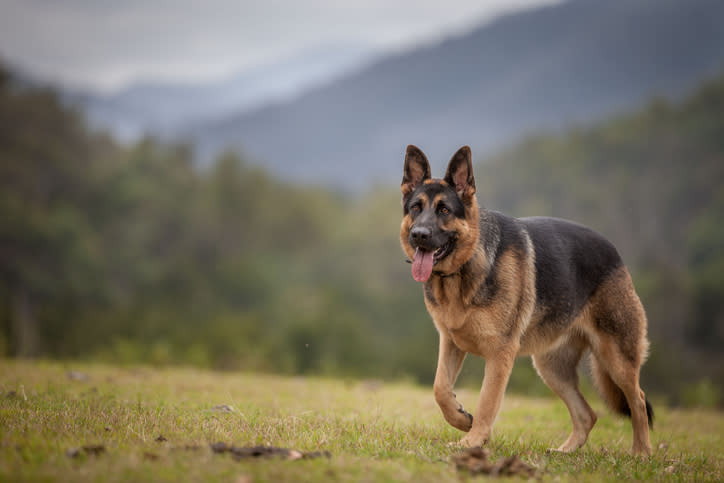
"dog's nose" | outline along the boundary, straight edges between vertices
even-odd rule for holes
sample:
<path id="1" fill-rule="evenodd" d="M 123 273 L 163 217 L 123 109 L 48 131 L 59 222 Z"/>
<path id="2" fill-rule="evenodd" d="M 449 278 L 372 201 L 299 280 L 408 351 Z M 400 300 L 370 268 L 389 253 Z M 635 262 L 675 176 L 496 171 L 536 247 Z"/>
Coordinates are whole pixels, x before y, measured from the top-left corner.
<path id="1" fill-rule="evenodd" d="M 420 227 L 413 227 L 410 232 L 410 235 L 413 241 L 419 244 L 425 243 L 429 240 L 431 236 L 431 232 L 430 228 L 424 227 L 418 226 Z"/>

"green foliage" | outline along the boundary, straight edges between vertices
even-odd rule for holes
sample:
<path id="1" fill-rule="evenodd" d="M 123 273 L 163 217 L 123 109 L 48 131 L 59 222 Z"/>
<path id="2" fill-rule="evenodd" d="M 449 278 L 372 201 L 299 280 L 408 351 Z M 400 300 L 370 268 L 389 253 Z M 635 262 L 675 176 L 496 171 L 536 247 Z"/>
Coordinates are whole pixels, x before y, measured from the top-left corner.
<path id="1" fill-rule="evenodd" d="M 164 144 L 150 138 L 128 147 L 117 145 L 107 138 L 90 132 L 77 114 L 64 108 L 52 93 L 25 88 L 5 77 L 0 87 L 0 267 L 0 317 L 3 339 L 10 355 L 98 359 L 123 363 L 190 364 L 226 369 L 251 369 L 272 372 L 403 376 L 411 373 L 430 374 L 434 363 L 434 331 L 419 299 L 419 287 L 410 282 L 396 235 L 399 225 L 399 196 L 387 191 L 372 193 L 367 200 L 351 200 L 325 190 L 279 182 L 233 153 L 224 154 L 205 170 L 195 169 L 189 147 Z M 418 323 L 426 337 L 409 333 Z M 397 350 L 404 338 L 411 343 Z"/>
<path id="2" fill-rule="evenodd" d="M 686 385 L 682 396 L 684 405 L 691 407 L 714 408 L 719 404 L 722 399 L 721 388 L 717 386 L 708 379 L 703 379 L 695 383 Z"/>
<path id="3" fill-rule="evenodd" d="M 402 378 L 431 383 L 435 370 L 437 335 L 422 302 L 420 286 L 413 282 L 399 246 L 400 201 L 397 189 L 378 188 L 358 197 L 346 197 L 324 189 L 281 182 L 233 153 L 223 154 L 208 167 L 196 168 L 191 148 L 147 138 L 131 146 L 120 146 L 103 134 L 92 133 L 79 115 L 63 106 L 53 93 L 19 86 L 6 73 L 0 78 L 0 354 L 101 360 L 120 363 L 187 364 L 213 368 L 287 373 Z M 706 378 L 723 382 L 721 346 L 724 341 L 724 230 L 724 142 L 724 78 L 707 86 L 679 107 L 656 101 L 640 113 L 558 136 L 536 136 L 476 167 L 479 201 L 517 216 L 552 215 L 574 219 L 598 229 L 615 242 L 631 269 L 649 315 L 653 352 L 644 373 L 645 388 L 665 394 L 671 403 L 689 403 L 687 384 Z M 527 360 L 520 360 L 511 380 L 512 390 L 548 394 Z M 483 361 L 470 357 L 461 376 L 461 385 L 480 386 Z"/>

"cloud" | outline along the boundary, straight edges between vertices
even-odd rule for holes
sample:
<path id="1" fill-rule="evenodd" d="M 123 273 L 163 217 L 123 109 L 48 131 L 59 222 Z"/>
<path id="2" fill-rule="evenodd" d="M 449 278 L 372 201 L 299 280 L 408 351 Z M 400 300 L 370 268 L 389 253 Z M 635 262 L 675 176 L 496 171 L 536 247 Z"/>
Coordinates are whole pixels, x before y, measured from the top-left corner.
<path id="1" fill-rule="evenodd" d="M 304 1 L 282 0 L 253 1 L 209 0 L 202 2 L 187 0 L 124 1 L 104 0 L 5 0 L 0 7 L 0 55 L 34 74 L 67 84 L 104 89 L 116 88 L 138 79 L 193 81 L 215 79 L 289 56 L 298 51 L 339 42 L 369 46 L 384 50 L 406 48 L 418 42 L 439 38 L 457 30 L 468 28 L 502 12 L 557 1 L 553 0 L 448 0 L 444 2 L 425 0 L 391 2 L 387 0 L 308 0 Z"/>

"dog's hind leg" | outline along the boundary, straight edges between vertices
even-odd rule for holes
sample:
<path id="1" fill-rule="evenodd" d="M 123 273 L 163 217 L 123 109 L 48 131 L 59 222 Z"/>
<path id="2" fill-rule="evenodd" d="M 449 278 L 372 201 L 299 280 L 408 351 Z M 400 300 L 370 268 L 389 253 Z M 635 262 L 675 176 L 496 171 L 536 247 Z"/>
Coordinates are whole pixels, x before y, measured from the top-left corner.
<path id="1" fill-rule="evenodd" d="M 472 425 L 473 418 L 455 398 L 453 390 L 455 382 L 463 364 L 466 353 L 457 347 L 450 338 L 440 332 L 439 359 L 434 384 L 434 396 L 447 422 L 456 428 L 465 431 L 469 431 Z"/>
<path id="2" fill-rule="evenodd" d="M 639 372 L 648 352 L 648 342 L 646 336 L 646 316 L 627 271 L 621 270 L 600 288 L 591 309 L 593 326 L 592 324 L 589 337 L 595 362 L 593 366 L 594 372 L 594 379 L 606 402 L 612 409 L 625 414 L 630 412 L 633 428 L 633 453 L 637 455 L 651 455 L 651 446 L 649 436 L 649 424 L 653 424 L 653 413 L 639 384 Z"/>
<path id="3" fill-rule="evenodd" d="M 652 414 L 644 393 L 639 384 L 639 366 L 634 362 L 621 355 L 620 349 L 613 344 L 601 341 L 595 354 L 597 370 L 606 372 L 625 397 L 627 407 L 613 408 L 625 414 L 630 411 L 633 429 L 633 445 L 632 452 L 636 455 L 651 455 L 651 449 L 649 434 L 649 424 Z"/>
<path id="4" fill-rule="evenodd" d="M 597 420 L 596 414 L 583 397 L 579 389 L 577 367 L 581 357 L 587 345 L 584 339 L 571 334 L 568 339 L 552 351 L 541 354 L 537 354 L 532 357 L 534 365 L 543 380 L 565 403 L 571 416 L 573 428 L 571 433 L 565 442 L 557 448 L 557 451 L 566 452 L 574 451 L 584 445 L 590 432 Z"/>

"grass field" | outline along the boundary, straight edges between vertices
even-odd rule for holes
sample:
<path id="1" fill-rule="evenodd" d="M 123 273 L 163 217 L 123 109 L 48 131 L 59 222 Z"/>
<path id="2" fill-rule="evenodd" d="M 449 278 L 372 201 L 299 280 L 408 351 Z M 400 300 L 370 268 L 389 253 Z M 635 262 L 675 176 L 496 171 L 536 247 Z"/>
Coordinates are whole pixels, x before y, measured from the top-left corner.
<path id="1" fill-rule="evenodd" d="M 449 459 L 458 451 L 446 443 L 460 439 L 462 433 L 446 425 L 433 400 L 431 388 L 407 384 L 211 372 L 187 369 L 121 368 L 97 365 L 0 361 L 0 480 L 5 481 L 397 481 L 465 481 L 474 478 L 458 471 Z M 493 460 L 513 455 L 536 467 L 543 481 L 614 481 L 630 479 L 688 481 L 724 480 L 724 414 L 710 411 L 657 409 L 656 430 L 652 433 L 653 457 L 640 459 L 628 455 L 632 437 L 630 421 L 607 413 L 597 398 L 591 401 L 600 418 L 585 447 L 572 455 L 547 454 L 546 449 L 563 442 L 571 426 L 564 404 L 556 399 L 537 399 L 507 395 L 489 446 Z M 271 445 L 306 452 L 328 450 L 330 457 L 291 460 L 281 458 L 236 460 L 228 453 L 214 453 L 209 445 L 219 442 L 241 446 Z M 460 389 L 458 399 L 473 409 L 477 393 Z"/>

